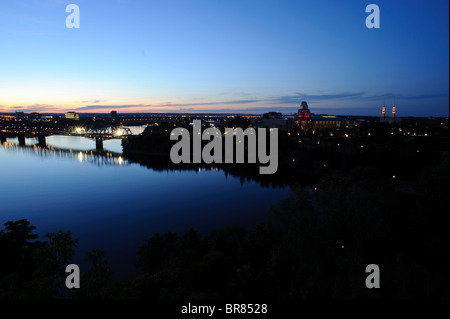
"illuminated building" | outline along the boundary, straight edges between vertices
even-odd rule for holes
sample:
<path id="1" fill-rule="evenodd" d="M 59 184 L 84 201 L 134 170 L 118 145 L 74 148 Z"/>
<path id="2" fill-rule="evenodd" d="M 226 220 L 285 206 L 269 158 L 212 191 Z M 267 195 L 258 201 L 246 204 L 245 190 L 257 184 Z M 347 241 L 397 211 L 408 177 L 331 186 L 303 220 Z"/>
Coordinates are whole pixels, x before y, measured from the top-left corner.
<path id="1" fill-rule="evenodd" d="M 380 119 L 380 123 L 386 123 L 393 124 L 398 122 L 398 120 L 396 117 L 396 108 L 395 103 L 392 109 L 391 117 L 386 117 L 386 109 L 383 105 L 382 112 Z"/>
<path id="2" fill-rule="evenodd" d="M 68 119 L 75 120 L 79 120 L 79 113 L 75 112 L 68 112 L 65 114 L 65 118 Z"/>
<path id="3" fill-rule="evenodd" d="M 336 116 L 324 115 L 313 115 L 312 118 L 312 126 L 314 130 L 316 130 L 328 128 L 336 128 L 341 127 L 343 120 L 342 118 Z"/>
<path id="4" fill-rule="evenodd" d="M 311 114 L 306 101 L 304 101 L 301 103 L 301 107 L 298 111 L 298 126 L 300 126 L 303 130 L 307 130 L 311 128 L 312 128 Z"/>
<path id="5" fill-rule="evenodd" d="M 299 110 L 297 114 L 297 126 L 304 130 L 313 130 L 331 128 L 336 128 L 341 126 L 343 119 L 339 117 L 335 116 L 325 115 L 317 115 L 311 114 L 306 101 L 303 101 Z"/>
<path id="6" fill-rule="evenodd" d="M 382 109 L 382 114 L 380 118 L 380 122 L 385 122 L 386 120 L 386 113 L 385 115 L 386 109 L 384 105 Z"/>

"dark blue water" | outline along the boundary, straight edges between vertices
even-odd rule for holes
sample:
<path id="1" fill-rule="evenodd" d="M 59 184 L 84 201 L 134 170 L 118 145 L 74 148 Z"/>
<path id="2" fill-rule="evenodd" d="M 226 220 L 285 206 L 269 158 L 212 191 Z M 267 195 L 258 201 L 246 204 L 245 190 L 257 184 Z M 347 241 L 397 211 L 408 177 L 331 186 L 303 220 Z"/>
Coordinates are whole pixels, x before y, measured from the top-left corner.
<path id="1" fill-rule="evenodd" d="M 253 181 L 241 183 L 239 178 L 228 176 L 218 169 L 194 171 L 154 171 L 138 164 L 131 164 L 119 154 L 111 154 L 106 157 L 94 155 L 95 142 L 85 138 L 56 136 L 46 139 L 50 150 L 38 148 L 34 140 L 27 138 L 27 147 L 19 147 L 15 138 L 0 146 L 0 221 L 2 230 L 4 223 L 10 220 L 28 219 L 41 237 L 47 232 L 70 230 L 80 241 L 74 261 L 82 267 L 84 252 L 94 248 L 104 250 L 118 278 L 126 278 L 134 273 L 137 260 L 137 248 L 157 232 L 164 233 L 169 231 L 182 233 L 192 227 L 206 234 L 213 229 L 235 224 L 247 227 L 265 219 L 270 206 L 287 197 L 289 188 L 265 188 Z M 114 152 L 121 152 L 120 140 L 105 142 L 105 149 Z M 62 151 L 58 148 L 73 149 L 70 151 Z"/>

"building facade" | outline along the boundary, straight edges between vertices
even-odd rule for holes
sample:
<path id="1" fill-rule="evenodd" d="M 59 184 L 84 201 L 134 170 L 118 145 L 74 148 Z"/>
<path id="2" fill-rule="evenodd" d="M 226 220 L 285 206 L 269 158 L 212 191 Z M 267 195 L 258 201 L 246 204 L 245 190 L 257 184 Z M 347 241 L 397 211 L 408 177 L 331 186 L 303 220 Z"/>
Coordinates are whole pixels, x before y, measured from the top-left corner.
<path id="1" fill-rule="evenodd" d="M 307 102 L 303 101 L 301 104 L 300 108 L 297 113 L 297 127 L 299 127 L 303 130 L 316 130 L 330 128 L 336 128 L 340 127 L 344 121 L 341 117 L 328 115 L 316 115 L 310 112 Z"/>
<path id="2" fill-rule="evenodd" d="M 79 113 L 75 112 L 67 112 L 65 115 L 66 120 L 67 119 L 74 120 L 79 120 Z"/>

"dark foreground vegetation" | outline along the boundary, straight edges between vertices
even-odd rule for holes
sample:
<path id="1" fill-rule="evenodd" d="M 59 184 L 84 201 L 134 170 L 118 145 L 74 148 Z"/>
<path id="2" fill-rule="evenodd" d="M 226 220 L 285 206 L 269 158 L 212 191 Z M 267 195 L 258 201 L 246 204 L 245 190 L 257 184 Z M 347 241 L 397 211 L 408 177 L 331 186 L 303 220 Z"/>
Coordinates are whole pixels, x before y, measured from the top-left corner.
<path id="1" fill-rule="evenodd" d="M 449 256 L 446 219 L 449 188 L 449 160 L 447 152 L 436 166 L 423 169 L 414 182 L 418 195 L 396 190 L 393 184 L 374 179 L 363 179 L 357 182 L 329 179 L 319 182 L 315 191 L 305 187 L 294 188 L 290 197 L 272 208 L 269 221 L 257 224 L 250 230 L 235 226 L 219 229 L 204 237 L 194 230 L 182 235 L 171 233 L 154 235 L 138 250 L 140 275 L 133 279 L 115 283 L 111 278 L 112 271 L 102 251 L 94 250 L 86 254 L 86 258 L 91 264 L 91 269 L 82 272 L 80 289 L 65 289 L 65 266 L 69 263 L 78 243 L 69 232 L 48 233 L 42 241 L 38 241 L 33 228 L 27 220 L 8 222 L 0 233 L 0 248 L 2 259 L 0 266 L 0 298 L 150 298 L 154 299 L 263 298 L 277 299 L 348 298 L 449 298 L 449 274 L 443 263 Z M 365 266 L 376 263 L 381 269 L 381 289 L 367 289 L 365 285 Z"/>

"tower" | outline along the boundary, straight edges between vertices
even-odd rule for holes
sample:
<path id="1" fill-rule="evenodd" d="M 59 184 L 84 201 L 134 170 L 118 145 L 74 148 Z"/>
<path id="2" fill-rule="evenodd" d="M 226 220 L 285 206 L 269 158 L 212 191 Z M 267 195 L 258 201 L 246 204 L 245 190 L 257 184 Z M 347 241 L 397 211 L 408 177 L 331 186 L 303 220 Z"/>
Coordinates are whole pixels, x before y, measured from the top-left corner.
<path id="1" fill-rule="evenodd" d="M 114 123 L 116 121 L 117 117 L 117 111 L 113 111 L 109 114 L 111 115 L 111 119 Z"/>
<path id="2" fill-rule="evenodd" d="M 396 110 L 395 103 L 393 106 L 391 119 L 393 124 L 394 122 L 395 124 L 396 118 Z"/>
<path id="3" fill-rule="evenodd" d="M 386 116 L 385 112 L 386 114 L 385 104 L 382 109 L 382 113 L 380 118 L 380 122 L 385 122 L 386 120 Z"/>
<path id="4" fill-rule="evenodd" d="M 299 110 L 298 111 L 298 126 L 299 126 L 304 130 L 306 130 L 310 128 L 312 124 L 311 118 L 311 114 L 306 101 L 303 101 Z"/>
<path id="5" fill-rule="evenodd" d="M 303 120 L 310 119 L 311 117 L 310 111 L 308 107 L 308 105 L 306 101 L 304 101 L 301 103 L 301 107 L 298 111 L 298 116 L 299 120 Z"/>

